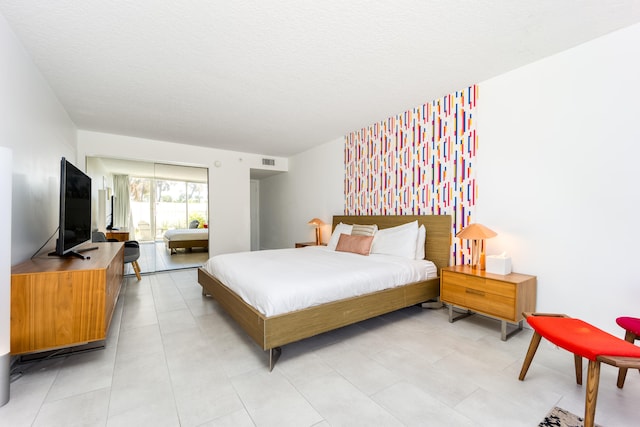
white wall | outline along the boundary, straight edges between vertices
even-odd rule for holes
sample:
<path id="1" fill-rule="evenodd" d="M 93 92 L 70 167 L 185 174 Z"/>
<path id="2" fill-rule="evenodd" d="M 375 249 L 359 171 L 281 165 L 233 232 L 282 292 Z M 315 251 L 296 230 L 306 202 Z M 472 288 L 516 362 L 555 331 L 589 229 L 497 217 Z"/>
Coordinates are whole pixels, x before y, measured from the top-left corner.
<path id="1" fill-rule="evenodd" d="M 330 225 L 333 215 L 344 214 L 344 138 L 340 138 L 289 158 L 289 172 L 260 180 L 260 241 L 262 249 L 291 248 L 296 242 L 315 241 L 315 229 L 307 224 L 313 217 L 318 217 L 329 225 L 322 227 L 322 240 L 326 243 L 331 235 Z"/>
<path id="2" fill-rule="evenodd" d="M 83 164 L 78 165 L 76 157 L 76 128 L 52 91 L 9 27 L 4 17 L 0 15 L 0 111 L 0 145 L 11 148 L 13 152 L 11 263 L 14 265 L 31 257 L 49 238 L 58 227 L 60 158 L 64 156 L 83 170 Z M 54 246 L 55 237 L 49 246 Z"/>
<path id="3" fill-rule="evenodd" d="M 638 217 L 640 206 L 640 190 L 637 172 L 640 158 L 640 128 L 638 124 L 640 92 L 640 57 L 636 55 L 640 41 L 640 25 L 635 25 L 562 53 L 481 83 L 479 89 L 478 133 L 479 137 L 477 221 L 496 231 L 500 236 L 488 241 L 488 254 L 506 250 L 513 256 L 513 271 L 538 275 L 538 311 L 563 313 L 586 320 L 619 336 L 624 335 L 614 320 L 621 315 L 640 315 L 640 278 L 635 268 L 640 232 Z"/>
<path id="4" fill-rule="evenodd" d="M 193 166 L 205 167 L 209 169 L 209 221 L 210 235 L 209 250 L 211 255 L 222 253 L 250 250 L 250 169 L 265 169 L 261 163 L 264 156 L 223 150 L 125 136 L 80 130 L 78 134 L 78 156 L 83 165 L 87 156 L 107 157 Z M 287 158 L 275 158 L 277 164 L 269 169 L 286 171 L 288 166 Z"/>
<path id="5" fill-rule="evenodd" d="M 497 231 L 499 236 L 487 242 L 489 254 L 507 251 L 512 257 L 514 271 L 536 275 L 538 279 L 537 311 L 559 312 L 584 319 L 619 336 L 623 333 L 614 321 L 620 315 L 640 315 L 640 280 L 634 268 L 640 229 L 636 226 L 640 201 L 640 187 L 636 174 L 640 153 L 640 128 L 637 123 L 639 93 L 640 59 L 632 54 L 640 43 L 640 25 L 635 25 L 554 56 L 480 83 L 478 124 L 479 144 L 477 174 L 479 189 L 476 220 Z M 313 229 L 305 223 L 315 216 L 327 221 L 344 210 L 344 140 L 341 138 L 291 158 L 288 173 L 261 180 L 261 246 L 266 249 L 292 247 L 295 241 L 313 241 Z M 330 229 L 325 228 L 322 240 L 327 241 Z"/>

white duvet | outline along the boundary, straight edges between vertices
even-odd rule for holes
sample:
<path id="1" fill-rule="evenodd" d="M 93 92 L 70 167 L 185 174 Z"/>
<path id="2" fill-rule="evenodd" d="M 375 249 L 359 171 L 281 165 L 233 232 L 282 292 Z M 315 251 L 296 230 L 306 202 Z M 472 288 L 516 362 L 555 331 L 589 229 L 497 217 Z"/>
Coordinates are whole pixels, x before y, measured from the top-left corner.
<path id="1" fill-rule="evenodd" d="M 437 277 L 437 268 L 432 262 L 424 260 L 412 260 L 401 257 L 377 254 L 365 256 L 344 252 L 336 252 L 321 246 L 314 246 L 305 248 L 270 250 L 225 254 L 214 256 L 205 263 L 203 268 L 240 296 L 244 300 L 264 315 L 271 316 L 286 313 L 333 301 L 365 294 Z"/>
<path id="2" fill-rule="evenodd" d="M 199 228 L 195 229 L 177 229 L 167 230 L 163 236 L 165 240 L 176 241 L 201 240 L 208 240 L 208 229 L 204 228 Z"/>

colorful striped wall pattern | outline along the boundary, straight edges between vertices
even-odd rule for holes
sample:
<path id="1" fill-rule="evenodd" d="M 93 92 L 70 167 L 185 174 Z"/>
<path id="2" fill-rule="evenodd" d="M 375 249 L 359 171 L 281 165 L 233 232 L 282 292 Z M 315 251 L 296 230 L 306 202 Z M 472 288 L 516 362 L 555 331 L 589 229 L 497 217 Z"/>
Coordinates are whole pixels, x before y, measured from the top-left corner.
<path id="1" fill-rule="evenodd" d="M 450 214 L 453 218 L 453 235 L 473 221 L 477 192 L 475 166 L 478 141 L 475 122 L 478 88 L 474 85 L 345 136 L 345 214 L 354 215 Z M 465 263 L 471 257 L 467 242 L 454 238 L 452 242 L 452 264 Z"/>

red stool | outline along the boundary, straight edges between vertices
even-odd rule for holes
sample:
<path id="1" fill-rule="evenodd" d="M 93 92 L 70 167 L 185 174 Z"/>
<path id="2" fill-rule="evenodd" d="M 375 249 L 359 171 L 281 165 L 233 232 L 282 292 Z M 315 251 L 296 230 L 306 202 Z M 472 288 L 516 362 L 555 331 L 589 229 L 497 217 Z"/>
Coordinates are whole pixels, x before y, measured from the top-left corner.
<path id="1" fill-rule="evenodd" d="M 595 415 L 601 363 L 607 364 L 620 368 L 640 368 L 640 348 L 628 342 L 599 329 L 581 320 L 572 318 L 561 314 L 523 313 L 527 321 L 534 331 L 532 339 L 520 373 L 519 379 L 523 381 L 542 337 L 556 345 L 574 354 L 576 380 L 578 384 L 582 385 L 582 356 L 589 360 L 585 401 L 584 427 L 593 427 Z"/>
<path id="2" fill-rule="evenodd" d="M 616 323 L 626 331 L 625 336 L 625 340 L 633 344 L 636 340 L 640 338 L 640 318 L 628 317 L 620 317 L 616 319 Z M 627 372 L 627 368 L 620 368 L 618 374 L 617 387 L 622 388 L 624 384 Z"/>

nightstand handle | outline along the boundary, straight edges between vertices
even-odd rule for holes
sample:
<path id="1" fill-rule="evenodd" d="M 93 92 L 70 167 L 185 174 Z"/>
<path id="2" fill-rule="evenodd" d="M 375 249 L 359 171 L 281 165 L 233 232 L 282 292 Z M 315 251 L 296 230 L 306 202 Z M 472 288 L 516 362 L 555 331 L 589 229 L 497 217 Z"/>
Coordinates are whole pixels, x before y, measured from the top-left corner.
<path id="1" fill-rule="evenodd" d="M 477 295 L 480 296 L 484 296 L 485 294 L 484 292 L 472 289 L 467 288 L 465 291 L 466 293 L 471 294 Z"/>

